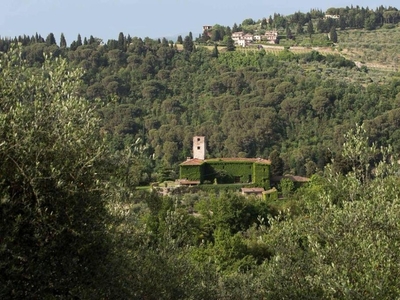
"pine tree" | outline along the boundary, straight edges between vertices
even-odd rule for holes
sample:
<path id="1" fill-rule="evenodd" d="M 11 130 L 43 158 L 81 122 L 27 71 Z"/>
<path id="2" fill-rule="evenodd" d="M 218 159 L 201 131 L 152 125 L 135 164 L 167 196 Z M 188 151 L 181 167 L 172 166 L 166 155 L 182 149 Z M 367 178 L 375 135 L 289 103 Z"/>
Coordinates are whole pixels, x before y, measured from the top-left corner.
<path id="1" fill-rule="evenodd" d="M 63 33 L 61 33 L 60 40 L 60 48 L 65 48 L 67 47 L 67 43 L 65 37 Z"/>

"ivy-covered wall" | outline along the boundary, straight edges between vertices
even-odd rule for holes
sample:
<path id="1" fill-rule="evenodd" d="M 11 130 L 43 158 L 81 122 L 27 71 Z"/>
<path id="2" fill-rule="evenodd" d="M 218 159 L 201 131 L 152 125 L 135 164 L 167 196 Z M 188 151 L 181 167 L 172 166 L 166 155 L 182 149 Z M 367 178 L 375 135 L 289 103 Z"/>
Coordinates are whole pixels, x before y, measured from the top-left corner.
<path id="1" fill-rule="evenodd" d="M 263 187 L 266 189 L 270 189 L 269 174 L 270 165 L 255 162 L 241 161 L 229 161 L 217 160 L 213 161 L 207 161 L 200 165 L 180 165 L 180 179 L 196 180 L 200 180 L 201 183 L 214 183 L 216 179 L 218 184 L 223 184 L 238 183 L 245 184 L 252 183 L 256 186 Z"/>
<path id="2" fill-rule="evenodd" d="M 180 168 L 180 178 L 183 179 L 187 179 L 193 181 L 200 181 L 202 184 L 204 180 L 203 178 L 203 174 L 204 172 L 202 171 L 203 167 L 203 165 L 181 165 Z"/>
<path id="3" fill-rule="evenodd" d="M 205 180 L 213 182 L 216 177 L 218 183 L 253 183 L 253 163 L 245 162 L 237 162 L 215 161 L 205 163 L 205 171 L 204 178 Z"/>
<path id="4" fill-rule="evenodd" d="M 254 182 L 256 186 L 264 187 L 266 190 L 270 189 L 270 165 L 266 164 L 253 163 L 253 182 Z"/>

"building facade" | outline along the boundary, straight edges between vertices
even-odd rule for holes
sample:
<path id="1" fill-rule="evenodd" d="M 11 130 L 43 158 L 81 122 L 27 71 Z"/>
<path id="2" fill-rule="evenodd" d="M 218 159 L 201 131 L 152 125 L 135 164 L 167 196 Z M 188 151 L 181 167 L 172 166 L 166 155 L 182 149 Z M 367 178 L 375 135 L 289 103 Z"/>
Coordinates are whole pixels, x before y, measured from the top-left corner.
<path id="1" fill-rule="evenodd" d="M 184 162 L 180 164 L 180 180 L 185 180 L 202 184 L 207 183 L 219 183 L 231 184 L 235 183 L 242 184 L 250 184 L 257 187 L 261 187 L 268 190 L 270 187 L 270 161 L 262 158 L 221 158 L 205 159 L 206 150 L 205 137 L 201 136 L 195 136 L 193 139 L 193 158 L 189 158 Z"/>

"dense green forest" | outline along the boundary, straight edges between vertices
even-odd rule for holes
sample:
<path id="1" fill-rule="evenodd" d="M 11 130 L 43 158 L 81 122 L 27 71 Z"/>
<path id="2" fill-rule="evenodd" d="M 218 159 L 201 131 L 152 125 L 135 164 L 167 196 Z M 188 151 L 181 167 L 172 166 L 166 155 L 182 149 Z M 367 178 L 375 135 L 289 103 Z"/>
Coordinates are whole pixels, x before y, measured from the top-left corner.
<path id="1" fill-rule="evenodd" d="M 182 41 L 182 48 L 169 40 L 132 37 L 120 33 L 117 39 L 104 42 L 97 37 L 79 38 L 68 45 L 63 34 L 58 44 L 53 34 L 0 39 L 0 159 L 0 298 L 5 299 L 362 299 L 370 298 L 392 299 L 400 296 L 397 282 L 400 260 L 399 244 L 399 186 L 397 154 L 400 150 L 399 135 L 400 72 L 360 67 L 340 50 L 342 38 L 350 47 L 354 30 L 397 34 L 400 15 L 396 8 L 369 8 L 351 7 L 282 16 L 277 14 L 260 22 L 264 29 L 277 26 L 288 39 L 301 40 L 315 36 L 314 43 L 326 44 L 334 27 L 338 35 L 332 52 L 324 53 L 311 49 L 301 53 L 291 52 L 289 47 L 277 52 L 235 50 L 228 47 L 207 47 L 202 36 L 195 38 L 189 33 Z M 269 202 L 228 192 L 192 192 L 162 197 L 155 192 L 141 191 L 137 186 L 178 178 L 178 165 L 190 155 L 193 135 L 206 135 L 208 157 L 271 157 L 273 175 L 292 174 L 310 177 L 310 182 L 299 189 L 279 187 L 286 198 Z M 250 30 L 259 23 L 247 18 L 240 24 L 210 36 L 213 42 L 226 41 L 235 30 Z M 340 15 L 339 21 L 324 18 L 325 14 Z"/>

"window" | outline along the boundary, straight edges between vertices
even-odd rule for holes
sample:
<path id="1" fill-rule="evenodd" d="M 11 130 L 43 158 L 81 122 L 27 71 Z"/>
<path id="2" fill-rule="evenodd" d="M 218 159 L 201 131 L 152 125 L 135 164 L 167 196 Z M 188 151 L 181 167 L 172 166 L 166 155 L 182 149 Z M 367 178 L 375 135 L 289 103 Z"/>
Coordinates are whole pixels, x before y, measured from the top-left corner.
<path id="1" fill-rule="evenodd" d="M 201 147 L 199 146 L 197 146 L 197 150 L 200 150 Z"/>
<path id="2" fill-rule="evenodd" d="M 199 138 L 197 138 L 197 140 L 199 143 L 201 139 Z"/>

